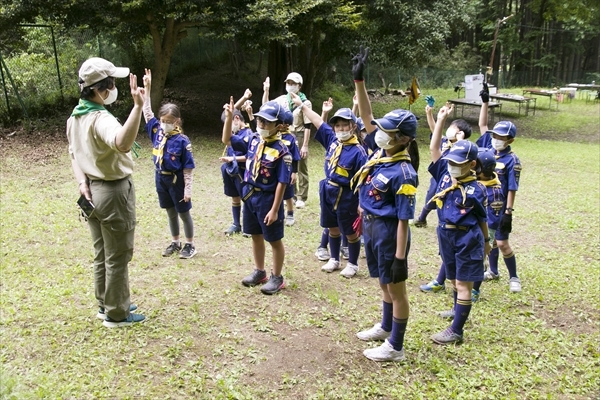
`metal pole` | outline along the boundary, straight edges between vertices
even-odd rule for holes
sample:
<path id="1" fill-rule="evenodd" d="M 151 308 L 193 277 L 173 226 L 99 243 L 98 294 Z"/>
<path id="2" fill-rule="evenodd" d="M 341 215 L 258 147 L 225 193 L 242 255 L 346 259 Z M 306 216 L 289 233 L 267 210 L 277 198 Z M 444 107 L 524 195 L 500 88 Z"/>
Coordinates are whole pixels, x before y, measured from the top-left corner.
<path id="1" fill-rule="evenodd" d="M 52 41 L 53 45 L 55 62 L 56 66 L 59 85 L 62 100 L 64 103 L 64 98 L 62 82 L 60 72 L 58 59 L 56 45 L 54 31 L 52 26 L 49 28 L 51 29 Z"/>

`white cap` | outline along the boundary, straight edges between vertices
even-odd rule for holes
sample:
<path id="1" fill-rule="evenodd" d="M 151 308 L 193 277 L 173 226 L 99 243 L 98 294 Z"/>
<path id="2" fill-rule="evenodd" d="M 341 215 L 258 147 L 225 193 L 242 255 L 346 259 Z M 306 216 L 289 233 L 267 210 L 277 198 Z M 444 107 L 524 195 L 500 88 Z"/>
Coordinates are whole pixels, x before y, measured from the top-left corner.
<path id="1" fill-rule="evenodd" d="M 81 66 L 79 70 L 79 76 L 80 80 L 79 85 L 81 90 L 86 87 L 88 87 L 108 77 L 123 78 L 128 76 L 130 71 L 129 68 L 123 67 L 116 67 L 110 62 L 102 58 L 93 57 L 85 61 Z"/>
<path id="2" fill-rule="evenodd" d="M 289 74 L 288 74 L 287 78 L 283 81 L 285 82 L 289 80 L 291 80 L 302 85 L 303 84 L 303 80 L 302 76 L 299 73 L 293 72 Z"/>

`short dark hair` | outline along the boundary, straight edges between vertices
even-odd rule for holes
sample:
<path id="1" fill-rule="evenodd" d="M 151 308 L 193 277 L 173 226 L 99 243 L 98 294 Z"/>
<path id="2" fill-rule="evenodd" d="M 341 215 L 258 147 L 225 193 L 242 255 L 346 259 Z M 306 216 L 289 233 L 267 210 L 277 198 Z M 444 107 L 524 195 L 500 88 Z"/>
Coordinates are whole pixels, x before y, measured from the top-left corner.
<path id="1" fill-rule="evenodd" d="M 454 120 L 451 124 L 451 126 L 453 125 L 457 127 L 460 132 L 461 130 L 464 134 L 464 138 L 466 139 L 470 137 L 472 132 L 472 130 L 470 124 L 463 119 L 456 119 L 458 120 Z"/>
<path id="2" fill-rule="evenodd" d="M 95 96 L 93 89 L 98 89 L 96 90 L 101 91 L 114 88 L 115 86 L 115 77 L 106 77 L 100 81 L 93 84 L 87 87 L 83 88 L 80 94 L 80 98 L 85 100 L 89 100 Z M 80 79 L 79 82 L 81 85 L 84 81 Z"/>

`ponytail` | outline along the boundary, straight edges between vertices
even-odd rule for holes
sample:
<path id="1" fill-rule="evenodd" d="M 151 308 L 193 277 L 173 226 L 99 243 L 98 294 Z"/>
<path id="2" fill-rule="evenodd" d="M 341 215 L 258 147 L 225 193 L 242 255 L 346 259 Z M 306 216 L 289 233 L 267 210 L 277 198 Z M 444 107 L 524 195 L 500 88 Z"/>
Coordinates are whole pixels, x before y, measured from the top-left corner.
<path id="1" fill-rule="evenodd" d="M 408 145 L 408 152 L 410 156 L 411 162 L 411 164 L 417 173 L 419 168 L 420 160 L 418 146 L 417 142 L 415 140 L 411 140 Z"/>

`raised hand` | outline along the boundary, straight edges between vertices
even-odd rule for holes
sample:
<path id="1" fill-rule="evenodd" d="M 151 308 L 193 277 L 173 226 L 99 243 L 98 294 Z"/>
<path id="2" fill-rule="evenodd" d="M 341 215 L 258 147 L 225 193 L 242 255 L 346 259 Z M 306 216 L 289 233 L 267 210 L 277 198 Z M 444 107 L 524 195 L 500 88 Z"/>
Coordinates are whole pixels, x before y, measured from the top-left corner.
<path id="1" fill-rule="evenodd" d="M 366 67 L 367 60 L 368 58 L 369 48 L 365 48 L 361 45 L 359 48 L 359 53 L 353 56 L 352 60 L 353 64 L 352 69 L 353 77 L 355 81 L 364 81 L 364 70 Z"/>
<path id="2" fill-rule="evenodd" d="M 480 92 L 479 94 L 483 103 L 488 103 L 490 99 L 489 89 L 487 83 L 483 83 L 483 88 Z"/>
<path id="3" fill-rule="evenodd" d="M 302 100 L 301 99 L 297 94 L 291 92 L 289 93 L 291 97 L 293 103 L 298 107 L 302 104 Z"/>
<path id="4" fill-rule="evenodd" d="M 137 76 L 133 74 L 130 73 L 130 83 L 131 93 L 134 103 L 135 106 L 143 106 L 144 100 L 145 91 L 144 88 L 139 88 L 137 84 Z"/>
<path id="5" fill-rule="evenodd" d="M 322 111 L 328 113 L 333 109 L 333 99 L 330 97 L 329 99 L 323 102 Z"/>
<path id="6" fill-rule="evenodd" d="M 269 91 L 270 87 L 270 78 L 268 77 L 266 77 L 265 81 L 263 83 L 263 91 Z"/>
<path id="7" fill-rule="evenodd" d="M 242 96 L 246 99 L 248 99 L 252 97 L 252 91 L 251 93 L 250 89 L 246 89 L 244 93 L 244 96 Z"/>

